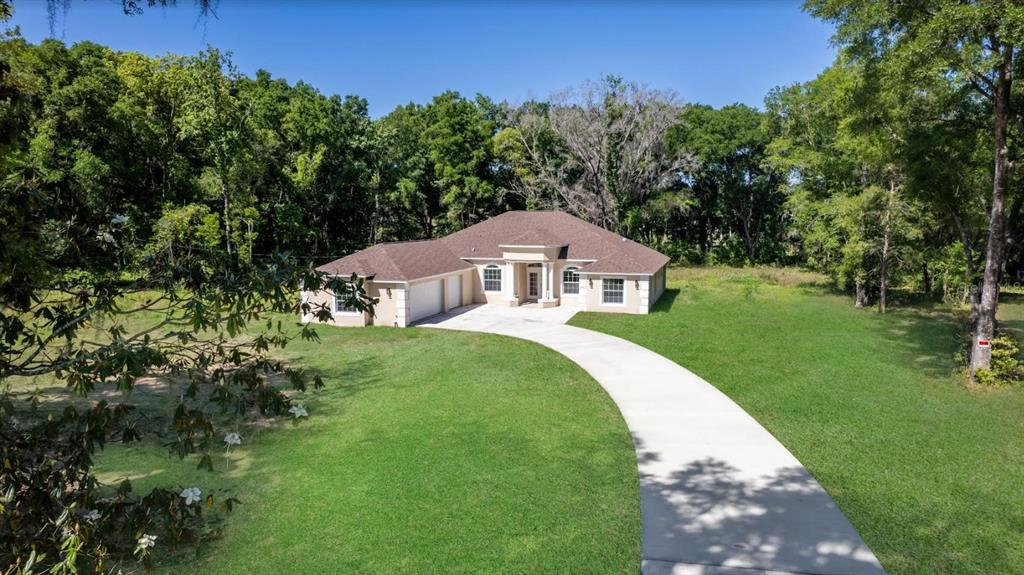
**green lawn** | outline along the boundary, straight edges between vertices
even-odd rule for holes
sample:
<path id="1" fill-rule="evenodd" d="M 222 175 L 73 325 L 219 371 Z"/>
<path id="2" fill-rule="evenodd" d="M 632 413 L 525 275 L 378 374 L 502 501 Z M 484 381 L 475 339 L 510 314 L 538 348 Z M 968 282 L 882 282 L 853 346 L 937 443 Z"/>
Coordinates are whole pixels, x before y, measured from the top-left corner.
<path id="1" fill-rule="evenodd" d="M 232 453 L 231 468 L 218 458 L 214 474 L 194 470 L 194 462 L 169 458 L 159 446 L 106 449 L 98 467 L 105 481 L 129 476 L 138 489 L 148 485 L 199 486 L 206 492 L 220 487 L 238 495 L 244 503 L 227 517 L 224 536 L 205 548 L 199 562 L 164 563 L 166 572 L 243 574 L 312 573 L 638 573 L 640 553 L 640 518 L 637 470 L 631 439 L 617 409 L 596 382 L 564 357 L 531 343 L 488 335 L 415 329 L 323 327 L 321 344 L 297 342 L 287 350 L 296 362 L 322 371 L 329 388 L 304 399 L 311 417 L 298 424 L 242 432 L 247 443 Z"/>
<path id="2" fill-rule="evenodd" d="M 939 306 L 903 307 L 887 315 L 853 308 L 848 297 L 833 295 L 806 274 L 771 270 L 697 270 L 671 270 L 667 293 L 650 316 L 633 316 L 590 313 L 576 315 L 572 324 L 624 337 L 677 361 L 728 394 L 779 438 L 825 486 L 891 574 L 1024 573 L 1024 389 L 968 389 L 953 375 L 958 325 L 951 313 Z M 1005 293 L 1001 313 L 1009 328 L 1024 331 L 1024 297 Z"/>

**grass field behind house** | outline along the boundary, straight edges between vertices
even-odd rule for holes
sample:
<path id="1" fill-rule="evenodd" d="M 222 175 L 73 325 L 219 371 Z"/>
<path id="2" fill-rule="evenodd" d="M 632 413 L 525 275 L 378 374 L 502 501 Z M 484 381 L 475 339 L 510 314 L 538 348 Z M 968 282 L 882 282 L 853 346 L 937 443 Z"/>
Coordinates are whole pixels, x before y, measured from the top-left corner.
<path id="1" fill-rule="evenodd" d="M 954 373 L 954 356 L 960 343 L 958 319 L 943 305 L 899 305 L 885 317 L 872 310 L 854 310 L 849 297 L 830 293 L 814 275 L 786 270 L 675 269 L 669 273 L 668 291 L 650 316 L 636 316 L 590 313 L 577 315 L 570 323 L 627 338 L 679 362 L 727 393 L 785 444 L 828 490 L 891 574 L 1024 573 L 1024 389 L 968 389 Z M 1000 315 L 1007 329 L 1024 331 L 1024 296 L 1005 292 Z"/>

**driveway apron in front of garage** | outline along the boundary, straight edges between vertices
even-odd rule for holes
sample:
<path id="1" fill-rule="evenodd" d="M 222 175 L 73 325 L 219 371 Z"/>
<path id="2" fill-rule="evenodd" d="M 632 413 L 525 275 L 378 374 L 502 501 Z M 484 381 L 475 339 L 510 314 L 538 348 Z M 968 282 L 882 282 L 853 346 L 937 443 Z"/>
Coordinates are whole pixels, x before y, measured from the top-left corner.
<path id="1" fill-rule="evenodd" d="M 484 332 L 530 340 L 559 352 L 582 367 L 607 391 L 622 413 L 636 447 L 640 481 L 643 536 L 642 567 L 645 575 L 756 575 L 762 573 L 828 575 L 883 575 L 879 562 L 824 489 L 786 448 L 728 397 L 707 382 L 663 356 L 620 338 L 564 324 L 574 314 L 570 308 L 511 308 L 483 305 L 458 309 L 420 322 L 422 327 Z"/>

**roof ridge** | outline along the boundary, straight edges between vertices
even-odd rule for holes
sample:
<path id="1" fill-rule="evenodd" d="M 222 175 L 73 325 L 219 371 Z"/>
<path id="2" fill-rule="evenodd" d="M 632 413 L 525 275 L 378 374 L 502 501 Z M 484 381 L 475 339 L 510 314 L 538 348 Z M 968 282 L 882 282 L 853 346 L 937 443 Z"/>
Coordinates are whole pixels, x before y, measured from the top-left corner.
<path id="1" fill-rule="evenodd" d="M 444 238 L 428 238 L 426 239 L 400 240 L 380 242 L 374 244 L 369 247 L 384 247 L 390 245 L 406 244 L 417 243 L 425 243 L 442 240 Z"/>

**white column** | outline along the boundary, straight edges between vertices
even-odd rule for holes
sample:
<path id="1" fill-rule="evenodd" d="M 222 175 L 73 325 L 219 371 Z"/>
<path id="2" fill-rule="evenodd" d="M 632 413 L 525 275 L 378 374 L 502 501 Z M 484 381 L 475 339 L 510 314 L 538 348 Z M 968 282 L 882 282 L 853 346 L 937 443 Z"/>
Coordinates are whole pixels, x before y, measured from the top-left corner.
<path id="1" fill-rule="evenodd" d="M 552 281 L 551 272 L 553 265 L 546 261 L 543 265 L 543 274 L 544 294 L 543 292 L 544 299 L 548 300 L 552 299 Z"/>
<path id="2" fill-rule="evenodd" d="M 506 292 L 506 297 L 510 300 L 514 299 L 514 264 L 511 262 L 506 262 L 504 277 Z"/>

